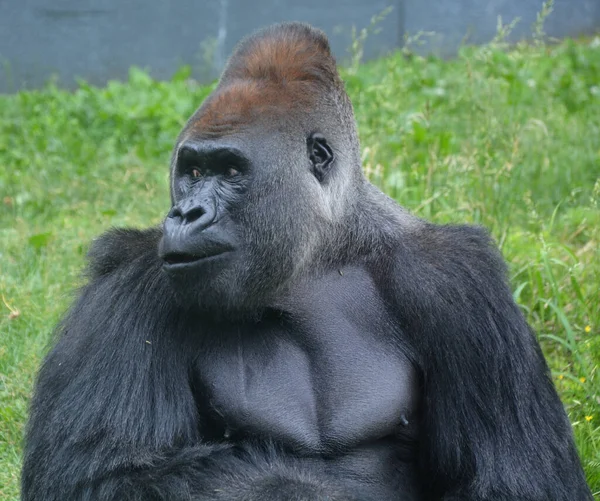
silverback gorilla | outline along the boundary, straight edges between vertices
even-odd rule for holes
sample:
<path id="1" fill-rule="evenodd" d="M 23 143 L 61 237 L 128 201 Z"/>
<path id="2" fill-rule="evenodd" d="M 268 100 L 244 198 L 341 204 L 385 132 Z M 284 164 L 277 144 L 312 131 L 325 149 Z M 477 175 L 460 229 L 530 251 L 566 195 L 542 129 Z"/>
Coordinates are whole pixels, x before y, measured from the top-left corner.
<path id="1" fill-rule="evenodd" d="M 504 262 L 483 229 L 466 226 L 437 226 L 412 216 L 363 178 L 353 111 L 323 32 L 295 23 L 274 26 L 250 36 L 236 48 L 217 87 L 187 123 L 176 142 L 171 169 L 171 207 L 161 229 L 111 231 L 98 239 L 89 251 L 89 281 L 59 328 L 57 343 L 41 367 L 28 425 L 22 481 L 23 500 L 128 500 L 267 501 L 271 500 L 402 501 L 560 501 L 591 500 L 573 441 L 570 424 L 548 374 L 544 358 L 506 284 Z"/>

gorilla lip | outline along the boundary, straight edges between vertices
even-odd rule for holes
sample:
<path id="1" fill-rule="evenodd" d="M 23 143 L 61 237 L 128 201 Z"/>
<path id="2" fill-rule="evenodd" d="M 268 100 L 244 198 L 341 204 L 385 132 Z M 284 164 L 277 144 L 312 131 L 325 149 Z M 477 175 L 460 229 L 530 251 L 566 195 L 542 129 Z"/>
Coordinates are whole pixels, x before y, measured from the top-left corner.
<path id="1" fill-rule="evenodd" d="M 164 262 L 164 265 L 170 267 L 181 267 L 194 264 L 201 261 L 212 258 L 217 257 L 230 251 L 230 248 L 221 248 L 219 249 L 210 249 L 203 253 L 199 254 L 190 254 L 182 252 L 170 252 L 161 257 Z"/>
<path id="2" fill-rule="evenodd" d="M 159 246 L 158 253 L 159 257 L 163 262 L 163 267 L 170 269 L 175 269 L 191 267 L 196 265 L 204 261 L 211 260 L 234 250 L 235 246 L 230 242 L 215 238 L 210 232 L 205 230 L 193 238 L 181 238 L 181 232 L 169 233 L 164 233 Z"/>

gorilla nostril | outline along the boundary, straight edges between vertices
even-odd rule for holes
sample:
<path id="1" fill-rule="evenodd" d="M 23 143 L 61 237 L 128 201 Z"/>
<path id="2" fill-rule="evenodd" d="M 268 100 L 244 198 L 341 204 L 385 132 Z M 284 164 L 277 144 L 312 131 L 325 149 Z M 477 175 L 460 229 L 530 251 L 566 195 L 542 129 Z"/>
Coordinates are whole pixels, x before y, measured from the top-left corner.
<path id="1" fill-rule="evenodd" d="M 180 210 L 178 206 L 173 206 L 167 215 L 167 218 L 181 218 L 182 216 L 181 210 Z"/>
<path id="2" fill-rule="evenodd" d="M 190 223 L 191 223 L 197 220 L 206 214 L 206 210 L 202 207 L 198 206 L 192 208 L 186 212 L 183 216 L 185 222 Z"/>
<path id="3" fill-rule="evenodd" d="M 198 205 L 186 207 L 182 207 L 181 205 L 177 205 L 172 207 L 167 217 L 173 219 L 181 219 L 180 223 L 191 223 L 199 219 L 207 213 L 207 210 L 202 206 Z"/>

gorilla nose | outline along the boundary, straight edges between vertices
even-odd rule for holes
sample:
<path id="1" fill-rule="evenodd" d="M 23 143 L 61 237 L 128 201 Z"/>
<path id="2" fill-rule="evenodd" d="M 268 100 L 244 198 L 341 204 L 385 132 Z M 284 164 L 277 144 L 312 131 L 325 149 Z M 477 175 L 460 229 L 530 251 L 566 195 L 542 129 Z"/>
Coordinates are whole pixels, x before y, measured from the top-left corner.
<path id="1" fill-rule="evenodd" d="M 216 212 L 214 206 L 209 203 L 199 203 L 193 200 L 186 199 L 172 207 L 164 224 L 173 227 L 185 227 L 186 231 L 202 231 L 213 223 L 216 216 Z"/>
<path id="2" fill-rule="evenodd" d="M 216 231 L 203 231 L 215 223 L 216 217 L 216 205 L 208 200 L 189 199 L 178 202 L 170 211 L 164 221 L 163 230 L 163 236 L 159 245 L 159 255 L 167 265 L 174 267 L 189 266 L 208 257 L 212 257 L 233 249 L 232 245 L 220 238 Z"/>

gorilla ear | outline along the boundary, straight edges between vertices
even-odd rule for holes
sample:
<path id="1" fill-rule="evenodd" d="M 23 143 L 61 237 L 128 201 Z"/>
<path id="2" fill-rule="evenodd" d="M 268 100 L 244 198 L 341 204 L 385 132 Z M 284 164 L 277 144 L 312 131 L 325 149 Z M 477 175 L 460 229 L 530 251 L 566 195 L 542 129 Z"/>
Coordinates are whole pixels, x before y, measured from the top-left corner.
<path id="1" fill-rule="evenodd" d="M 327 174 L 334 159 L 333 152 L 323 135 L 317 133 L 313 133 L 307 140 L 307 146 L 309 158 L 311 162 L 313 174 L 321 183 Z"/>

